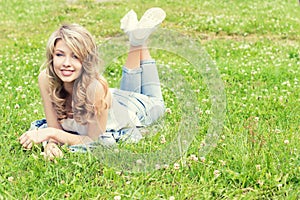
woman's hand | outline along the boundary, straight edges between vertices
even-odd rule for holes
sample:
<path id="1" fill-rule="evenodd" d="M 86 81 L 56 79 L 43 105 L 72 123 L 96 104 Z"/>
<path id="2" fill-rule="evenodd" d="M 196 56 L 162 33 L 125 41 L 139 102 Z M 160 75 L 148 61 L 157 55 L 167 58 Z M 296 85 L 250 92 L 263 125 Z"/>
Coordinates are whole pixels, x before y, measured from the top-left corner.
<path id="1" fill-rule="evenodd" d="M 44 152 L 45 153 L 44 156 L 46 159 L 52 160 L 56 157 L 63 157 L 63 153 L 62 152 L 56 143 L 51 142 L 49 143 L 45 146 Z"/>
<path id="2" fill-rule="evenodd" d="M 50 130 L 51 132 L 50 128 L 47 128 L 46 129 L 44 129 L 28 131 L 21 135 L 19 139 L 20 143 L 23 147 L 27 149 L 31 149 L 33 145 L 33 144 L 37 144 L 41 143 L 50 139 L 49 136 Z"/>

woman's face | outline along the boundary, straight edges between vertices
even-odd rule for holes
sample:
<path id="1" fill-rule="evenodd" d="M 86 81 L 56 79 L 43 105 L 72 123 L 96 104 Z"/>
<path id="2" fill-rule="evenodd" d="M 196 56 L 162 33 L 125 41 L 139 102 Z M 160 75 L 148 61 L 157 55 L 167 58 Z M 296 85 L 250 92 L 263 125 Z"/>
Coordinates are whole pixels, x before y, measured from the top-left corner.
<path id="1" fill-rule="evenodd" d="M 66 44 L 63 40 L 58 40 L 54 48 L 53 63 L 54 70 L 57 76 L 65 83 L 72 83 L 81 75 L 82 71 L 82 64 L 79 59 Z"/>

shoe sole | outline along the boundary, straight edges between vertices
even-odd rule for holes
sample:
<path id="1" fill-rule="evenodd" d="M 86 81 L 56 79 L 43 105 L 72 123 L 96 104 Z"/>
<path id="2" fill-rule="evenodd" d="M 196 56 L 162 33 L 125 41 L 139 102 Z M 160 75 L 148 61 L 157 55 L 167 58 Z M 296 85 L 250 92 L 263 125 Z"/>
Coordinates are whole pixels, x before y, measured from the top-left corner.
<path id="1" fill-rule="evenodd" d="M 141 39 L 149 36 L 153 30 L 151 29 L 154 29 L 165 19 L 166 15 L 166 14 L 161 8 L 157 8 L 155 7 L 156 8 L 151 8 L 147 10 L 141 18 L 137 25 L 137 30 L 133 33 L 135 38 L 137 39 Z"/>

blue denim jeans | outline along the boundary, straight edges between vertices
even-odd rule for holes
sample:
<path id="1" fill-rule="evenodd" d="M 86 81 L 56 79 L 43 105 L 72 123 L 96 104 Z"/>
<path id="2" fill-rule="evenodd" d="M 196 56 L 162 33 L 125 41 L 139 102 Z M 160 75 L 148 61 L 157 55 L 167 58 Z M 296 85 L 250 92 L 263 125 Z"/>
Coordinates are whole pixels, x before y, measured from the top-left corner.
<path id="1" fill-rule="evenodd" d="M 151 124 L 164 114 L 165 109 L 161 89 L 157 68 L 154 60 L 147 60 L 141 62 L 140 68 L 134 69 L 129 69 L 125 66 L 123 67 L 121 83 L 120 90 L 113 90 L 113 96 L 118 102 L 124 106 L 129 110 L 135 113 L 142 124 L 146 126 Z"/>

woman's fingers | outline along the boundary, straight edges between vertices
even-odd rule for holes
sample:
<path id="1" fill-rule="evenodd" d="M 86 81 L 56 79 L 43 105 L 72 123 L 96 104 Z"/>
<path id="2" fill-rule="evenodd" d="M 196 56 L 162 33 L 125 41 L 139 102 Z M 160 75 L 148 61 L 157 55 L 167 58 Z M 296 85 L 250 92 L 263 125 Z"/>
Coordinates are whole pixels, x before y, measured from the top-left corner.
<path id="1" fill-rule="evenodd" d="M 28 132 L 26 132 L 20 136 L 19 141 L 22 146 L 27 149 L 31 149 L 33 145 L 31 140 L 27 135 Z"/>
<path id="2" fill-rule="evenodd" d="M 56 157 L 62 157 L 63 155 L 62 151 L 59 148 L 56 144 L 50 143 L 46 146 L 45 154 L 45 158 L 50 159 L 48 160 L 52 160 Z"/>
<path id="3" fill-rule="evenodd" d="M 54 155 L 52 153 L 48 152 L 49 153 L 45 153 L 44 158 L 48 160 L 53 160 L 54 159 Z"/>
<path id="4" fill-rule="evenodd" d="M 49 160 L 53 160 L 54 158 L 54 156 L 50 148 L 48 147 L 45 151 L 45 156 L 44 157 Z"/>
<path id="5" fill-rule="evenodd" d="M 62 157 L 63 155 L 62 151 L 57 147 L 56 147 L 52 149 L 52 154 L 56 157 Z"/>
<path id="6" fill-rule="evenodd" d="M 20 143 L 23 147 L 23 148 L 27 149 L 31 149 L 33 145 L 33 142 L 30 140 L 25 138 L 26 139 L 22 139 L 20 142 Z"/>
<path id="7" fill-rule="evenodd" d="M 27 132 L 26 132 L 22 134 L 19 138 L 20 141 L 23 140 Z"/>
<path id="8" fill-rule="evenodd" d="M 33 142 L 29 141 L 29 144 L 27 145 L 27 149 L 31 149 L 33 146 Z"/>
<path id="9" fill-rule="evenodd" d="M 28 132 L 26 132 L 20 136 L 19 140 L 21 144 L 24 144 L 25 143 L 27 139 L 26 138 L 26 133 Z"/>

